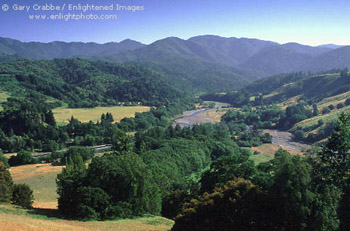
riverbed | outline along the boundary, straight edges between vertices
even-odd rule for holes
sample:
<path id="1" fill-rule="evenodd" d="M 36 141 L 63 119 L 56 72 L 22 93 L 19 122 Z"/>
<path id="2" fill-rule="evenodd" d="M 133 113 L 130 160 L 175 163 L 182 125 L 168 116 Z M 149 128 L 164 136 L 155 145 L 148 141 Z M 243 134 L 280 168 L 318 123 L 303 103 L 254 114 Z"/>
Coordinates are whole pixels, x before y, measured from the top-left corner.
<path id="1" fill-rule="evenodd" d="M 299 142 L 297 142 L 293 141 L 293 134 L 289 132 L 276 130 L 265 129 L 263 132 L 264 133 L 269 133 L 272 137 L 272 144 L 274 144 L 280 146 L 280 147 L 290 149 L 295 151 L 300 152 L 310 149 L 313 146 Z"/>
<path id="2" fill-rule="evenodd" d="M 218 104 L 213 108 L 203 108 L 189 111 L 185 111 L 182 115 L 177 117 L 173 120 L 174 124 L 178 124 L 182 127 L 188 126 L 191 127 L 196 124 L 210 123 L 213 124 L 220 121 L 217 117 L 221 118 L 220 117 L 226 112 L 220 109 L 230 106 L 227 104 Z M 299 142 L 293 141 L 293 134 L 289 132 L 269 129 L 265 129 L 262 133 L 269 133 L 272 137 L 272 144 L 266 144 L 254 149 L 258 151 L 266 152 L 267 149 L 271 150 L 271 154 L 272 156 L 277 149 L 282 148 L 288 151 L 293 154 L 299 154 L 306 150 L 310 149 L 313 146 Z"/>
<path id="3" fill-rule="evenodd" d="M 215 107 L 211 108 L 203 108 L 189 111 L 185 111 L 182 115 L 177 117 L 173 120 L 174 124 L 178 124 L 182 127 L 188 126 L 191 127 L 194 125 L 198 124 L 209 123 L 213 124 L 217 122 L 219 122 L 215 116 L 211 116 L 211 115 L 216 113 L 220 114 L 219 116 L 223 115 L 225 113 L 224 111 L 220 111 L 221 108 L 228 107 L 229 105 L 230 104 L 219 103 L 221 104 L 216 104 Z"/>

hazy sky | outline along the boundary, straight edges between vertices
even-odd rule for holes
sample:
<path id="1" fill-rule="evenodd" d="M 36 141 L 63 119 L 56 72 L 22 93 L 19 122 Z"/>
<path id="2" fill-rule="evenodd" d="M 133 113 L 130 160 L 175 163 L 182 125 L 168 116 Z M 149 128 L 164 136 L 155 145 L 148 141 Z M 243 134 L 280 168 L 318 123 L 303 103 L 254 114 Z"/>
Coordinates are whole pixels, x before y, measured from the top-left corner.
<path id="1" fill-rule="evenodd" d="M 5 12 L 0 8 L 0 36 L 13 38 L 25 41 L 37 41 L 46 42 L 58 40 L 63 41 L 90 41 L 102 43 L 112 41 L 120 41 L 128 38 L 140 41 L 147 44 L 165 37 L 174 36 L 186 39 L 195 35 L 213 34 L 226 37 L 245 37 L 276 41 L 281 43 L 294 42 L 311 45 L 331 43 L 346 45 L 350 45 L 350 0 L 344 0 L 220 0 L 101 0 L 97 1 L 87 0 L 72 0 L 68 1 L 60 0 L 53 1 L 47 0 L 1 0 L 1 5 L 8 4 L 11 10 Z M 118 15 L 118 20 L 80 21 L 71 21 L 29 20 L 27 12 L 17 12 L 12 9 L 14 4 L 32 6 L 36 4 L 42 5 L 46 3 L 51 3 L 58 5 L 73 3 L 102 5 L 111 3 L 123 5 L 141 5 L 145 7 L 144 11 L 134 12 L 112 12 Z M 39 10 L 36 14 L 44 14 L 45 12 Z M 45 13 L 55 15 L 55 11 Z M 104 12 L 104 14 L 111 14 L 111 12 Z M 30 14 L 36 13 L 30 10 Z"/>

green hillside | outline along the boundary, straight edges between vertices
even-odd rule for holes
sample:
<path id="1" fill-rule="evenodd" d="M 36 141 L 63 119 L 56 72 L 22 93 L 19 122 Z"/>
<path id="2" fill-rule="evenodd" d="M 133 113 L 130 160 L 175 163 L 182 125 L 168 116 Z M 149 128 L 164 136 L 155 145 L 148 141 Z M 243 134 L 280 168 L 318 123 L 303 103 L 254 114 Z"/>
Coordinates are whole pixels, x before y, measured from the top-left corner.
<path id="1" fill-rule="evenodd" d="M 240 108 L 247 114 L 243 115 L 231 115 L 236 119 L 243 119 L 249 124 L 254 125 L 260 128 L 272 128 L 291 131 L 295 135 L 295 139 L 309 143 L 322 142 L 330 135 L 337 120 L 341 113 L 350 111 L 350 75 L 346 68 L 343 70 L 336 70 L 318 74 L 311 74 L 295 73 L 279 75 L 259 80 L 238 91 L 231 92 L 223 94 L 212 94 L 203 96 L 202 100 L 212 100 L 229 103 L 236 107 Z"/>
<path id="2" fill-rule="evenodd" d="M 173 86 L 162 76 L 146 68 L 131 64 L 127 65 L 118 65 L 99 61 L 95 62 L 78 59 L 54 59 L 56 60 L 34 61 L 28 60 L 0 63 L 0 91 L 12 97 L 26 97 L 30 95 L 38 95 L 57 106 L 67 105 L 70 107 L 88 107 L 118 105 L 120 102 L 133 103 L 154 106 L 165 105 L 176 102 L 183 101 L 187 94 L 178 87 Z"/>

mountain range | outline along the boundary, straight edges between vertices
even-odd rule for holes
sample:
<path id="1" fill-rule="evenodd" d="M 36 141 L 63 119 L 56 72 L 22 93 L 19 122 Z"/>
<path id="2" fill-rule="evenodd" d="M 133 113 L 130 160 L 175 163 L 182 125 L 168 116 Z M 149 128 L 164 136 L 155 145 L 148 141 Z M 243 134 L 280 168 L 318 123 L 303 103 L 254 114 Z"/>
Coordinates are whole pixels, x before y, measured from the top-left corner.
<path id="1" fill-rule="evenodd" d="M 37 42 L 30 42 L 26 43 L 6 38 L 0 38 L 0 54 L 14 54 L 33 59 L 45 59 L 78 57 L 101 60 L 118 63 L 137 63 L 148 67 L 166 76 L 174 82 L 182 82 L 201 91 L 219 91 L 239 88 L 257 79 L 277 74 L 302 71 L 307 72 L 320 72 L 332 69 L 341 69 L 350 66 L 350 46 L 341 46 L 329 44 L 314 47 L 295 43 L 280 44 L 275 42 L 256 39 L 240 38 L 226 38 L 210 35 L 193 37 L 187 40 L 171 37 L 160 40 L 148 45 L 128 39 L 118 43 L 112 42 L 104 44 L 74 42 L 70 43 L 62 42 L 41 43 Z"/>

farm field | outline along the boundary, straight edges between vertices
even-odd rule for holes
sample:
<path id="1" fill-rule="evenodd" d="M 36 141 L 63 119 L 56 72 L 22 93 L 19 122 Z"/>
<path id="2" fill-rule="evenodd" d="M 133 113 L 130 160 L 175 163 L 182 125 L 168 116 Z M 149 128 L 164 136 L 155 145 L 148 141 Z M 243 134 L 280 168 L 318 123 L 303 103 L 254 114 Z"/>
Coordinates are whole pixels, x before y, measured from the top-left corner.
<path id="1" fill-rule="evenodd" d="M 90 230 L 90 231 L 97 230 L 129 231 L 165 231 L 170 230 L 173 225 L 173 221 L 160 217 L 155 216 L 132 219 L 125 219 L 110 221 L 90 221 L 86 222 L 60 219 L 55 217 L 48 217 L 45 213 L 53 215 L 52 211 L 46 210 L 34 210 L 32 211 L 16 207 L 12 205 L 4 204 L 0 204 L 0 224 L 1 230 L 22 231 L 42 231 L 46 230 L 50 231 L 71 230 L 77 231 Z"/>
<path id="2" fill-rule="evenodd" d="M 100 107 L 83 109 L 81 108 L 76 109 L 66 108 L 58 108 L 53 110 L 54 115 L 57 123 L 68 123 L 72 116 L 82 122 L 87 122 L 91 121 L 96 122 L 100 119 L 102 114 L 107 112 L 112 113 L 115 122 L 119 122 L 122 119 L 126 117 L 134 117 L 136 112 L 142 113 L 150 110 L 150 107 L 144 106 L 116 106 L 112 107 Z"/>

